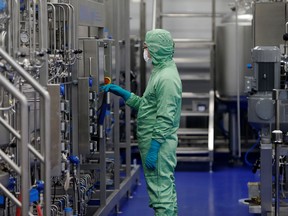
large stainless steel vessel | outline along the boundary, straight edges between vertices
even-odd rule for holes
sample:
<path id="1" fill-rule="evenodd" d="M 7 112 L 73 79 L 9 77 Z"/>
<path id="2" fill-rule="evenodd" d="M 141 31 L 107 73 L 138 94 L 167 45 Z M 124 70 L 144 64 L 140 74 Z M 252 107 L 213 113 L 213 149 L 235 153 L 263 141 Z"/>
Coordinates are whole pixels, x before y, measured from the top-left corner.
<path id="1" fill-rule="evenodd" d="M 243 8 L 236 13 L 235 11 L 231 11 L 230 13 L 223 17 L 221 24 L 216 27 L 216 38 L 217 36 L 216 45 L 216 90 L 218 97 L 228 100 L 235 100 L 235 96 L 237 96 L 238 90 L 239 87 L 239 94 L 243 96 L 244 88 L 244 77 L 252 74 L 251 70 L 247 69 L 247 64 L 251 62 L 252 36 L 252 15 L 250 12 L 249 8 Z"/>

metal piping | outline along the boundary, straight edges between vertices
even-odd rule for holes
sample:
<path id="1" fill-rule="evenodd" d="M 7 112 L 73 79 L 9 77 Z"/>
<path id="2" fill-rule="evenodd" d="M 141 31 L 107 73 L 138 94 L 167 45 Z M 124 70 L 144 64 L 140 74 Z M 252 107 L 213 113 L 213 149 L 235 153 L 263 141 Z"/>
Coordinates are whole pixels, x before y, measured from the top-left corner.
<path id="1" fill-rule="evenodd" d="M 10 21 L 6 22 L 8 23 L 8 29 L 7 27 L 8 34 L 8 38 L 12 38 L 12 30 L 13 32 L 12 22 L 8 22 Z M 8 40 L 8 48 L 7 48 L 9 55 L 13 55 L 11 53 L 12 45 L 11 40 Z M 13 3 L 9 2 L 8 5 L 8 14 L 9 16 L 12 12 L 11 11 L 11 4 Z"/>
<path id="2" fill-rule="evenodd" d="M 44 119 L 43 121 L 45 122 L 44 129 L 44 133 L 42 138 L 40 139 L 44 141 L 44 158 L 46 159 L 45 168 L 44 166 L 45 172 L 44 176 L 45 180 L 45 192 L 44 196 L 45 208 L 45 215 L 48 216 L 50 215 L 50 201 L 51 189 L 50 184 L 51 186 L 50 179 L 50 125 L 50 97 L 48 92 L 28 73 L 18 64 L 14 61 L 12 57 L 7 54 L 4 50 L 0 48 L 0 56 L 2 56 L 7 62 L 9 64 L 29 83 L 30 83 L 33 88 L 37 91 L 38 91 L 43 98 L 44 100 Z M 25 119 L 24 122 L 28 122 L 28 119 Z M 27 113 L 26 118 L 28 118 L 28 111 Z M 28 142 L 28 134 L 27 136 L 27 144 Z M 22 140 L 24 139 L 22 136 Z M 22 119 L 21 124 L 23 121 Z M 28 176 L 27 179 L 28 181 Z"/>
<path id="3" fill-rule="evenodd" d="M 2 159 L 6 161 L 17 174 L 22 176 L 23 179 L 23 176 L 21 174 L 21 168 L 13 161 L 0 149 L 0 155 Z M 28 168 L 27 170 L 24 172 L 28 172 Z M 28 184 L 27 186 L 29 186 Z M 22 161 L 22 158 L 21 159 Z"/>
<path id="4" fill-rule="evenodd" d="M 35 58 L 36 50 L 36 0 L 33 0 L 33 13 L 34 11 L 33 16 L 33 54 Z"/>
<path id="5" fill-rule="evenodd" d="M 287 57 L 288 53 L 288 46 L 287 48 L 288 45 L 286 40 L 285 42 L 285 54 Z M 286 35 L 288 32 L 288 23 L 287 21 L 285 25 L 286 29 Z"/>
<path id="6" fill-rule="evenodd" d="M 28 215 L 29 209 L 29 177 L 28 173 L 29 174 L 28 145 L 28 104 L 25 96 L 15 87 L 1 74 L 0 75 L 0 84 L 4 87 L 13 95 L 18 99 L 21 105 L 21 138 L 20 143 L 21 149 L 20 148 L 21 161 L 21 185 L 22 205 L 22 215 Z M 4 160 L 9 164 L 17 171 L 19 172 L 20 167 L 13 167 L 13 165 L 6 155 L 3 155 L 4 152 L 1 149 L 0 153 Z M 0 52 L 4 50 L 0 49 Z M 3 58 L 5 57 L 2 54 Z M 7 55 L 9 54 L 4 53 Z"/>
<path id="7" fill-rule="evenodd" d="M 12 56 L 16 59 L 17 56 L 16 56 L 19 46 L 19 31 L 20 27 L 19 18 L 20 14 L 19 16 L 20 5 L 18 0 L 13 0 L 12 3 L 12 11 L 13 27 L 12 26 L 13 30 L 12 36 L 13 42 L 13 49 Z"/>
<path id="8" fill-rule="evenodd" d="M 157 0 L 154 0 L 153 3 L 153 8 L 152 23 L 152 29 L 154 30 L 156 27 L 157 18 L 156 18 L 157 4 Z"/>
<path id="9" fill-rule="evenodd" d="M 7 121 L 0 116 L 0 123 L 8 130 L 19 140 L 21 139 L 21 135 L 10 125 Z"/>
<path id="10" fill-rule="evenodd" d="M 0 110 L 1 111 L 7 111 L 11 109 L 16 105 L 14 104 L 8 107 L 1 107 Z M 0 106 L 2 105 L 0 102 Z"/>
<path id="11" fill-rule="evenodd" d="M 12 195 L 9 190 L 6 190 L 8 189 L 1 184 L 3 183 L 0 183 L 0 190 L 4 192 L 6 196 L 8 196 L 18 207 L 22 207 L 22 205 L 20 201 L 16 198 L 14 198 L 16 197 Z"/>
<path id="12" fill-rule="evenodd" d="M 59 11 L 59 28 L 61 29 L 60 25 L 61 25 L 60 13 L 60 9 L 64 10 L 63 11 L 63 40 L 64 44 L 63 49 L 64 51 L 66 44 L 66 32 L 65 27 L 66 13 L 65 8 L 61 5 L 60 5 L 57 3 L 52 3 L 55 5 L 59 7 L 60 8 Z M 61 51 L 61 46 L 62 42 L 61 38 L 62 38 L 61 30 L 60 29 L 59 38 L 60 38 L 59 41 L 59 47 Z"/>
<path id="13" fill-rule="evenodd" d="M 236 51 L 236 57 L 237 61 L 236 62 L 236 72 L 238 76 L 237 82 L 236 86 L 237 84 L 237 133 L 238 137 L 237 135 L 238 158 L 241 158 L 241 130 L 240 123 L 241 119 L 240 112 L 240 64 L 239 59 L 237 53 L 238 55 L 239 45 L 238 41 L 239 39 L 238 32 L 239 28 L 238 27 L 238 13 L 239 5 L 236 4 L 236 48 L 235 53 Z"/>
<path id="14" fill-rule="evenodd" d="M 64 25 L 64 38 L 66 41 L 65 24 L 66 17 L 65 8 L 62 6 L 66 6 L 68 10 L 68 23 L 70 26 L 72 22 L 72 14 L 71 9 L 69 4 L 63 3 L 54 3 L 52 4 L 63 8 L 64 13 L 63 14 L 65 17 L 63 21 Z M 72 28 L 71 29 L 71 25 L 70 27 L 68 33 L 68 50 L 72 49 L 71 48 L 72 34 L 72 32 L 70 32 Z M 64 45 L 66 44 L 64 41 Z"/>
<path id="15" fill-rule="evenodd" d="M 43 163 L 45 163 L 45 159 L 32 145 L 28 143 L 28 148 L 34 155 L 35 156 Z"/>
<path id="16" fill-rule="evenodd" d="M 54 54 L 56 54 L 57 45 L 56 38 L 56 10 L 55 6 L 51 3 L 48 2 L 47 5 L 51 6 L 53 11 L 53 35 L 54 39 L 53 37 L 54 43 Z M 52 47 L 51 45 L 51 49 L 52 51 Z"/>
<path id="17" fill-rule="evenodd" d="M 72 9 L 73 25 L 72 24 L 73 28 L 73 37 L 74 35 L 73 42 L 73 48 L 75 51 L 76 47 L 76 18 L 75 9 L 73 5 L 69 4 L 68 4 L 71 8 Z"/>

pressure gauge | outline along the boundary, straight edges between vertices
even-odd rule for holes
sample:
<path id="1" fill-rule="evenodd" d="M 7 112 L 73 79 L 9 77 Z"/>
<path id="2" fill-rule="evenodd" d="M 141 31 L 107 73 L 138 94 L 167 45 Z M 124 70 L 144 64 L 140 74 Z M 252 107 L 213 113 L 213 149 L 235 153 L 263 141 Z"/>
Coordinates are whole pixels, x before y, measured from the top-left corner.
<path id="1" fill-rule="evenodd" d="M 21 32 L 20 35 L 20 39 L 22 43 L 26 43 L 29 42 L 29 36 L 27 32 Z"/>

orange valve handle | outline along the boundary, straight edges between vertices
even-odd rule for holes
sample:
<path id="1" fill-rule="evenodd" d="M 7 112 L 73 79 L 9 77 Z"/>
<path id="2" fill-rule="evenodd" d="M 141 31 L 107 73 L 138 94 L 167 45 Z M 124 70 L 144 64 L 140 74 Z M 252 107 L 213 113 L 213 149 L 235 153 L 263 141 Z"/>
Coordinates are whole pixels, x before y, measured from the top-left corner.
<path id="1" fill-rule="evenodd" d="M 111 78 L 109 77 L 104 77 L 104 83 L 105 85 L 110 84 L 111 84 Z"/>

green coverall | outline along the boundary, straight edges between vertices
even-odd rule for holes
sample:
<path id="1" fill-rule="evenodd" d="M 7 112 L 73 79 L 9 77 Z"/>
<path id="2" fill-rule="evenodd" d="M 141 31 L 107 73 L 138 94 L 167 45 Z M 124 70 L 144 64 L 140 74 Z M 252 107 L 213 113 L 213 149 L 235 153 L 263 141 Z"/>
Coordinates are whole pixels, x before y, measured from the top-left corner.
<path id="1" fill-rule="evenodd" d="M 149 206 L 153 208 L 156 216 L 177 216 L 177 200 L 174 176 L 174 170 L 177 162 L 176 155 L 176 148 L 178 143 L 177 132 L 180 120 L 182 92 L 182 84 L 175 64 L 173 59 L 174 47 L 173 40 L 169 32 L 162 29 L 158 29 L 147 32 L 145 41 L 152 59 L 153 69 L 145 91 L 142 98 L 132 93 L 126 104 L 138 110 L 137 123 L 137 135 L 142 162 L 150 201 Z M 159 151 L 155 170 L 150 170 L 144 165 L 146 156 L 149 150 L 152 138 L 161 144 Z"/>

